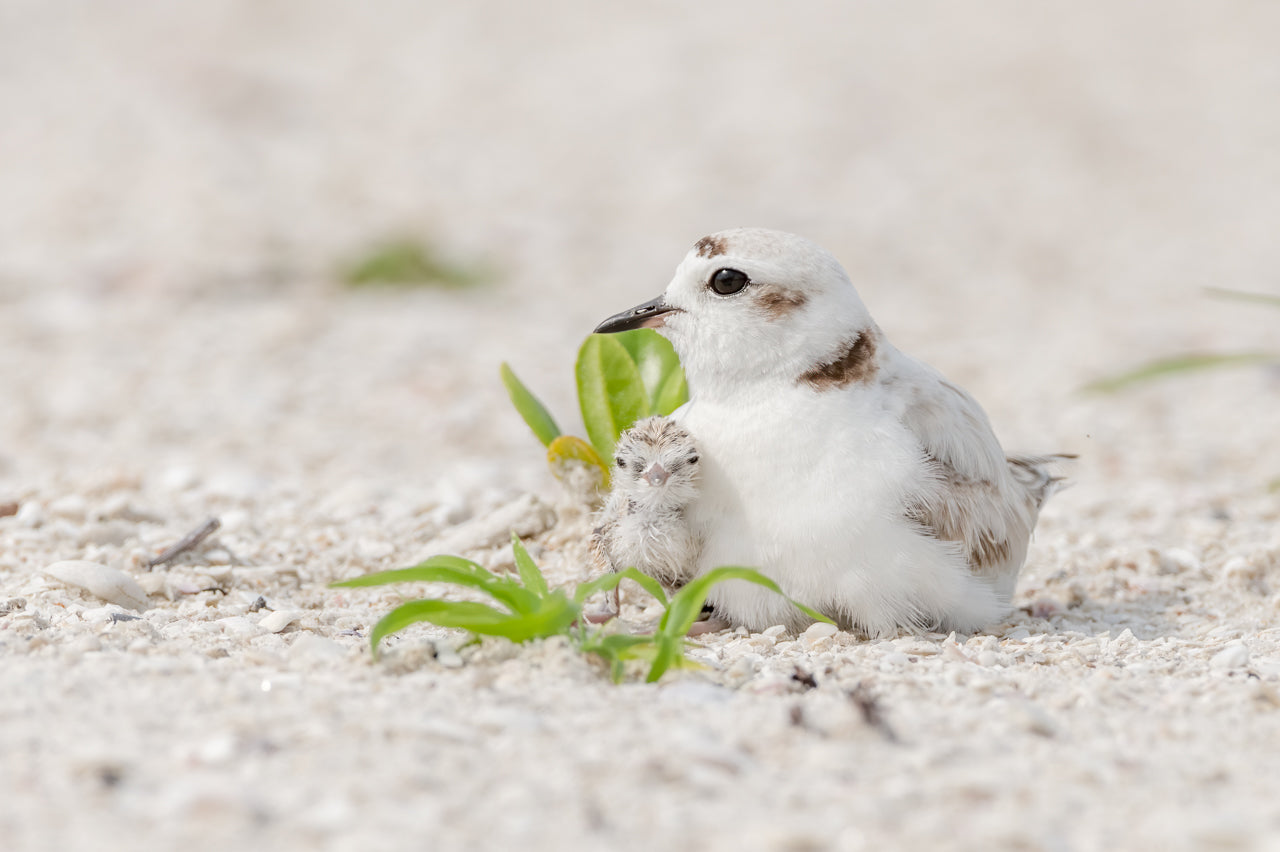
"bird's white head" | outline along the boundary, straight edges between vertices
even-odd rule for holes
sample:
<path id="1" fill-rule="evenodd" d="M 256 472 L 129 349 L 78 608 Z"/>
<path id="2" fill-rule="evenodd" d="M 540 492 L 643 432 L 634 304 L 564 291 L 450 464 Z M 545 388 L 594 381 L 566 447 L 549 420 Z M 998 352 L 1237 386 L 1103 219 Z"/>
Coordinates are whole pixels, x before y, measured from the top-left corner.
<path id="1" fill-rule="evenodd" d="M 690 434 L 676 422 L 664 417 L 649 417 L 639 421 L 620 436 L 615 448 L 615 468 L 613 476 L 613 489 L 622 489 L 630 500 L 648 509 L 681 509 L 697 495 L 699 452 Z"/>
<path id="2" fill-rule="evenodd" d="M 873 368 L 879 333 L 840 263 L 822 247 L 791 234 L 754 227 L 720 232 L 700 239 L 685 257 L 662 296 L 605 320 L 595 331 L 603 333 L 642 327 L 657 328 L 676 348 L 694 393 L 731 393 L 741 388 L 769 382 L 807 383 L 819 390 L 852 382 Z"/>

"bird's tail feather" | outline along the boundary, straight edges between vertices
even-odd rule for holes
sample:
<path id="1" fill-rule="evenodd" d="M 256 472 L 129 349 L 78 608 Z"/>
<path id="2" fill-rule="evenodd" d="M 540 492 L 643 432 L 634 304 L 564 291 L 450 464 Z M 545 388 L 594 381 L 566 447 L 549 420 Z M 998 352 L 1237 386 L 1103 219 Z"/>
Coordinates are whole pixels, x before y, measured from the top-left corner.
<path id="1" fill-rule="evenodd" d="M 1075 460 L 1078 455 L 1069 453 L 1054 453 L 1033 455 L 1021 454 L 1008 456 L 1007 460 L 1013 476 L 1026 490 L 1029 501 L 1037 511 L 1050 496 L 1070 484 L 1065 476 L 1057 475 L 1056 469 Z"/>

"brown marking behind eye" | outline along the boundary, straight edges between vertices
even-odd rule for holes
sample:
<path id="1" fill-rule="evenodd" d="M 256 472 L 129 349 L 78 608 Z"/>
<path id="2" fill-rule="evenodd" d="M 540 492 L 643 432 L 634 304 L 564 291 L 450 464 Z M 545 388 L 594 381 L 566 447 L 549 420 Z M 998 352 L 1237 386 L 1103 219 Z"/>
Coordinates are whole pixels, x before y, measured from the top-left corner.
<path id="1" fill-rule="evenodd" d="M 800 381 L 805 382 L 818 391 L 826 391 L 845 387 L 853 383 L 867 383 L 876 375 L 877 369 L 875 358 L 877 348 L 873 331 L 867 331 L 841 349 L 838 355 L 831 361 L 809 370 L 800 377 Z"/>
<path id="2" fill-rule="evenodd" d="M 771 286 L 760 289 L 755 297 L 755 302 L 771 320 L 780 319 L 804 306 L 807 301 L 807 296 L 802 292 Z"/>
<path id="3" fill-rule="evenodd" d="M 697 256 L 705 258 L 712 258 L 727 253 L 727 242 L 723 237 L 713 236 L 706 236 L 699 240 L 694 246 Z"/>

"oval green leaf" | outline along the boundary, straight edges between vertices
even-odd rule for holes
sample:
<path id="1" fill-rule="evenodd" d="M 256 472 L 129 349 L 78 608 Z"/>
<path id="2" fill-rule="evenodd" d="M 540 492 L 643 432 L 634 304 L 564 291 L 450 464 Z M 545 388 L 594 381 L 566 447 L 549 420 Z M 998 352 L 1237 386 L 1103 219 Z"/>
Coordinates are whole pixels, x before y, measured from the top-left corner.
<path id="1" fill-rule="evenodd" d="M 688 401 L 689 397 L 688 387 L 684 371 L 678 365 L 675 370 L 667 375 L 653 400 L 652 410 L 657 415 L 668 416 Z"/>
<path id="2" fill-rule="evenodd" d="M 593 335 L 588 337 L 580 349 L 575 370 L 582 417 L 591 443 L 601 458 L 611 458 L 617 437 L 637 420 L 650 415 L 648 398 L 640 371 L 631 354 L 615 335 Z"/>
<path id="3" fill-rule="evenodd" d="M 652 329 L 638 329 L 613 335 L 631 356 L 638 368 L 648 397 L 651 402 L 656 399 L 661 388 L 672 373 L 680 370 L 679 358 L 668 340 Z"/>

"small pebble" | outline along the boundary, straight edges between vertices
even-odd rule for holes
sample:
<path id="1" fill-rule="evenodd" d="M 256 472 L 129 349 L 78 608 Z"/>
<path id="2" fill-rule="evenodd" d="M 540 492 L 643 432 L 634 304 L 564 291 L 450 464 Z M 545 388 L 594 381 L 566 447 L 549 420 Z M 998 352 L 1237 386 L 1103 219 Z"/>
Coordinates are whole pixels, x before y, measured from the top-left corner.
<path id="1" fill-rule="evenodd" d="M 823 622 L 816 622 L 811 625 L 801 634 L 800 641 L 807 648 L 812 649 L 819 643 L 832 637 L 839 631 L 836 625 Z"/>
<path id="2" fill-rule="evenodd" d="M 1186 549 L 1174 547 L 1164 550 L 1158 555 L 1159 572 L 1163 574 L 1174 574 L 1184 572 L 1199 572 L 1202 567 L 1201 561 L 1192 553 Z"/>
<path id="3" fill-rule="evenodd" d="M 28 501 L 19 508 L 15 516 L 15 520 L 19 525 L 33 529 L 41 526 L 47 521 L 47 515 L 44 509 L 40 504 L 33 501 Z"/>
<path id="4" fill-rule="evenodd" d="M 53 501 L 48 506 L 48 512 L 52 516 L 74 521 L 84 521 L 88 510 L 87 500 L 79 495 L 73 494 L 64 496 Z"/>
<path id="5" fill-rule="evenodd" d="M 445 642 L 436 642 L 434 645 L 435 655 L 436 659 L 441 666 L 448 668 L 459 668 L 464 665 L 464 661 L 453 646 Z"/>
<path id="6" fill-rule="evenodd" d="M 1209 664 L 1214 669 L 1230 669 L 1242 667 L 1248 664 L 1250 657 L 1249 648 L 1241 642 L 1233 642 L 1226 646 L 1212 657 Z"/>
<path id="7" fill-rule="evenodd" d="M 308 632 L 302 632 L 289 648 L 287 655 L 290 660 L 320 661 L 341 658 L 346 656 L 347 650 L 343 645 L 331 639 Z"/>
<path id="8" fill-rule="evenodd" d="M 301 613 L 290 610 L 274 611 L 265 616 L 258 622 L 259 626 L 267 630 L 272 633 L 279 633 L 299 618 Z"/>

